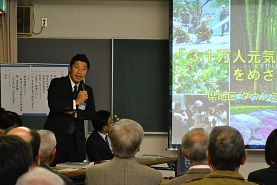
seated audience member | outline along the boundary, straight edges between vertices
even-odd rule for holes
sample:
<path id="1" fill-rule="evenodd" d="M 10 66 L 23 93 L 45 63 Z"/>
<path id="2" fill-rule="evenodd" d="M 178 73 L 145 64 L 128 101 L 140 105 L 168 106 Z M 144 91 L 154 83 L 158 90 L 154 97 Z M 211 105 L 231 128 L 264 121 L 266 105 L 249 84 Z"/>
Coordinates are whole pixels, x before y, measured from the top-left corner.
<path id="1" fill-rule="evenodd" d="M 265 147 L 265 160 L 269 167 L 251 172 L 248 176 L 248 181 L 255 182 L 259 182 L 265 185 L 276 185 L 277 179 L 277 128 L 270 133 L 270 134 L 267 139 Z"/>
<path id="2" fill-rule="evenodd" d="M 27 172 L 24 174 L 17 180 L 16 185 L 64 185 L 64 183 L 62 179 L 57 174 L 50 172 L 50 171 L 40 167 L 36 167 L 34 168 L 28 172 Z"/>
<path id="3" fill-rule="evenodd" d="M 256 183 L 245 181 L 243 176 L 239 172 L 240 165 L 244 165 L 247 157 L 247 153 L 244 147 L 244 141 L 242 136 L 239 131 L 232 127 L 226 126 L 219 126 L 214 128 L 210 134 L 209 139 L 208 149 L 206 154 L 208 160 L 208 164 L 212 166 L 213 170 L 209 175 L 199 180 L 191 180 L 190 182 L 186 182 L 190 185 L 224 185 L 253 185 Z"/>
<path id="4" fill-rule="evenodd" d="M 1 112 L 0 110 L 0 135 L 5 134 L 8 129 L 10 128 L 19 127 L 17 126 L 22 126 L 22 121 L 18 114 L 16 113 L 15 112 L 2 110 Z"/>
<path id="5" fill-rule="evenodd" d="M 0 184 L 7 185 L 13 185 L 15 184 L 17 179 L 23 174 L 29 170 L 32 164 L 32 150 L 29 144 L 21 138 L 17 136 L 10 136 L 2 135 L 4 136 L 0 136 Z"/>
<path id="6" fill-rule="evenodd" d="M 36 131 L 39 133 L 41 139 L 40 150 L 41 153 L 40 158 L 40 167 L 42 167 L 60 176 L 64 181 L 66 185 L 74 184 L 73 183 L 73 181 L 67 177 L 57 172 L 51 170 L 50 165 L 53 161 L 56 153 L 56 140 L 55 136 L 53 132 L 48 130 L 40 130 Z"/>
<path id="7" fill-rule="evenodd" d="M 223 103 L 219 103 L 217 106 L 217 112 L 218 110 L 217 115 L 218 117 L 221 122 L 222 125 L 220 126 L 224 126 L 227 125 L 227 118 L 228 118 L 226 109 L 224 104 Z"/>
<path id="8" fill-rule="evenodd" d="M 22 126 L 23 125 L 23 121 L 19 115 L 15 112 L 11 111 L 7 111 L 10 116 L 13 117 L 14 121 L 16 127 Z"/>
<path id="9" fill-rule="evenodd" d="M 113 155 L 110 144 L 111 143 L 108 134 L 109 131 L 113 122 L 108 111 L 102 110 L 96 112 L 95 120 L 93 122 L 93 126 L 95 130 L 91 133 L 86 142 L 86 152 L 88 156 L 89 161 L 92 162 L 96 162 L 104 160 L 109 160 L 113 158 Z M 107 137 L 107 142 L 106 140 Z"/>
<path id="10" fill-rule="evenodd" d="M 5 108 L 1 107 L 0 108 L 0 112 L 5 111 Z"/>
<path id="11" fill-rule="evenodd" d="M 190 163 L 190 167 L 186 174 L 168 181 L 167 181 L 161 184 L 166 185 L 179 185 L 191 179 L 194 179 L 204 177 L 208 175 L 208 174 L 212 172 L 212 169 L 208 166 L 208 162 L 206 156 L 206 149 L 207 151 L 209 137 L 207 132 L 202 128 L 197 128 L 187 132 L 183 137 L 182 140 L 182 152 L 185 158 L 189 159 Z"/>
<path id="12" fill-rule="evenodd" d="M 26 127 L 20 126 L 22 127 L 19 127 L 13 128 L 6 133 L 6 135 L 16 135 L 20 137 L 28 143 L 30 144 L 33 152 L 33 162 L 32 167 L 39 166 L 40 162 L 40 153 L 39 149 L 40 145 L 40 137 L 36 130 L 30 129 Z"/>
<path id="13" fill-rule="evenodd" d="M 138 163 L 134 157 L 139 150 L 141 144 L 143 139 L 144 133 L 143 129 L 140 124 L 132 120 L 128 119 L 122 119 L 117 123 L 113 124 L 109 133 L 113 150 L 114 156 L 115 156 L 111 161 L 99 164 L 94 165 L 87 168 L 86 175 L 86 184 L 89 185 L 152 185 L 156 185 L 160 184 L 162 178 L 162 174 L 158 171 L 147 166 L 142 165 Z"/>

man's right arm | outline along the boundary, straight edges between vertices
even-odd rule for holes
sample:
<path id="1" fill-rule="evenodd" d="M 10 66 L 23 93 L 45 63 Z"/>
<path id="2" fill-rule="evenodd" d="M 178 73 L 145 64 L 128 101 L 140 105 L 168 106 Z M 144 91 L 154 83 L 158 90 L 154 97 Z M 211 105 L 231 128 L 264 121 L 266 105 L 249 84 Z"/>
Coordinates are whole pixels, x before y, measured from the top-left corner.
<path id="1" fill-rule="evenodd" d="M 48 90 L 48 105 L 51 112 L 60 113 L 70 112 L 73 111 L 73 104 L 72 97 L 68 96 L 64 93 L 66 89 L 65 85 L 64 85 L 62 80 L 58 78 L 54 78 L 50 83 Z"/>

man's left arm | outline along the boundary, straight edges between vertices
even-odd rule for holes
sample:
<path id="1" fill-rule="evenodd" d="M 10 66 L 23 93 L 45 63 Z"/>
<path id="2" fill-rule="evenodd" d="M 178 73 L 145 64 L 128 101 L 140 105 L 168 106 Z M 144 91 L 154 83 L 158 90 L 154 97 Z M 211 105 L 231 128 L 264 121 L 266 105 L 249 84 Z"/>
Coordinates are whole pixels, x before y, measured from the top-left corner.
<path id="1" fill-rule="evenodd" d="M 77 107 L 81 106 L 82 105 L 77 105 L 76 113 L 77 119 L 88 120 L 93 120 L 95 116 L 96 110 L 95 112 L 94 96 L 92 88 L 86 85 L 86 89 L 84 90 L 86 90 L 88 94 L 88 98 L 85 102 L 85 106 L 84 110 L 83 110 Z"/>

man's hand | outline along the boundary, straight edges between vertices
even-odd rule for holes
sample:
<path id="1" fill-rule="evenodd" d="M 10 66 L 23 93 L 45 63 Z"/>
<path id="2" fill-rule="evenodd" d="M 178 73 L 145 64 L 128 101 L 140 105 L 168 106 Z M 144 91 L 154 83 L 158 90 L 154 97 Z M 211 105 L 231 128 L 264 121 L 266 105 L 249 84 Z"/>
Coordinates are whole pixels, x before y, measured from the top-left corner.
<path id="1" fill-rule="evenodd" d="M 72 115 L 74 115 L 74 111 L 67 111 L 69 112 L 63 112 L 66 114 L 74 116 Z"/>
<path id="2" fill-rule="evenodd" d="M 79 92 L 75 101 L 76 103 L 76 105 L 82 104 L 84 102 L 88 99 L 88 94 L 86 90 L 81 91 Z"/>

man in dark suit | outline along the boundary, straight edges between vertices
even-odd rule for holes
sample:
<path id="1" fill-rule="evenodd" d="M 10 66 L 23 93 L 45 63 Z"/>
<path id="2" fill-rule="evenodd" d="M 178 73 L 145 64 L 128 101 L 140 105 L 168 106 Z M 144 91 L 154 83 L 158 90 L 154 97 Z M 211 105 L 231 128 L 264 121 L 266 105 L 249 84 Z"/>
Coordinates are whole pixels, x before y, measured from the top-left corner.
<path id="1" fill-rule="evenodd" d="M 42 167 L 60 176 L 63 180 L 65 184 L 66 185 L 73 185 L 73 181 L 67 177 L 63 175 L 58 173 L 59 172 L 52 171 L 50 167 L 49 167 L 52 162 L 53 161 L 56 154 L 56 139 L 54 133 L 48 130 L 47 130 L 42 129 L 37 131 L 39 134 L 41 139 L 40 152 L 41 150 L 40 161 L 41 159 L 40 167 Z"/>
<path id="2" fill-rule="evenodd" d="M 103 110 L 99 110 L 96 114 L 95 120 L 93 122 L 93 126 L 95 130 L 94 130 L 88 138 L 86 144 L 86 151 L 90 162 L 99 162 L 103 160 L 109 160 L 113 158 L 113 154 L 111 148 L 111 143 L 108 134 L 109 131 L 113 122 L 108 111 Z"/>
<path id="3" fill-rule="evenodd" d="M 248 181 L 261 183 L 265 185 L 275 185 L 277 180 L 277 134 L 277 129 L 274 129 L 269 135 L 266 141 L 264 156 L 265 154 L 265 160 L 269 167 L 261 169 L 256 170 L 249 173 L 248 177 Z"/>
<path id="4" fill-rule="evenodd" d="M 69 75 L 62 77 L 53 79 L 50 84 L 48 91 L 48 104 L 50 111 L 43 129 L 51 130 L 55 134 L 57 141 L 57 152 L 54 160 L 51 165 L 54 166 L 58 163 L 69 162 L 82 162 L 86 158 L 85 143 L 86 141 L 84 129 L 84 120 L 92 120 L 95 115 L 94 97 L 92 88 L 84 83 L 83 80 L 89 70 L 90 66 L 89 60 L 87 58 L 84 54 L 78 54 L 72 58 L 70 64 Z"/>
<path id="5" fill-rule="evenodd" d="M 226 9 L 225 5 L 222 5 L 222 11 L 220 13 L 220 22 L 224 20 L 229 14 L 228 10 Z M 229 23 L 228 22 L 223 24 L 222 23 L 221 30 L 221 36 L 220 34 L 221 38 L 224 34 L 225 30 L 227 28 L 228 30 L 229 28 Z M 225 28 L 225 26 L 226 24 L 226 28 Z"/>

